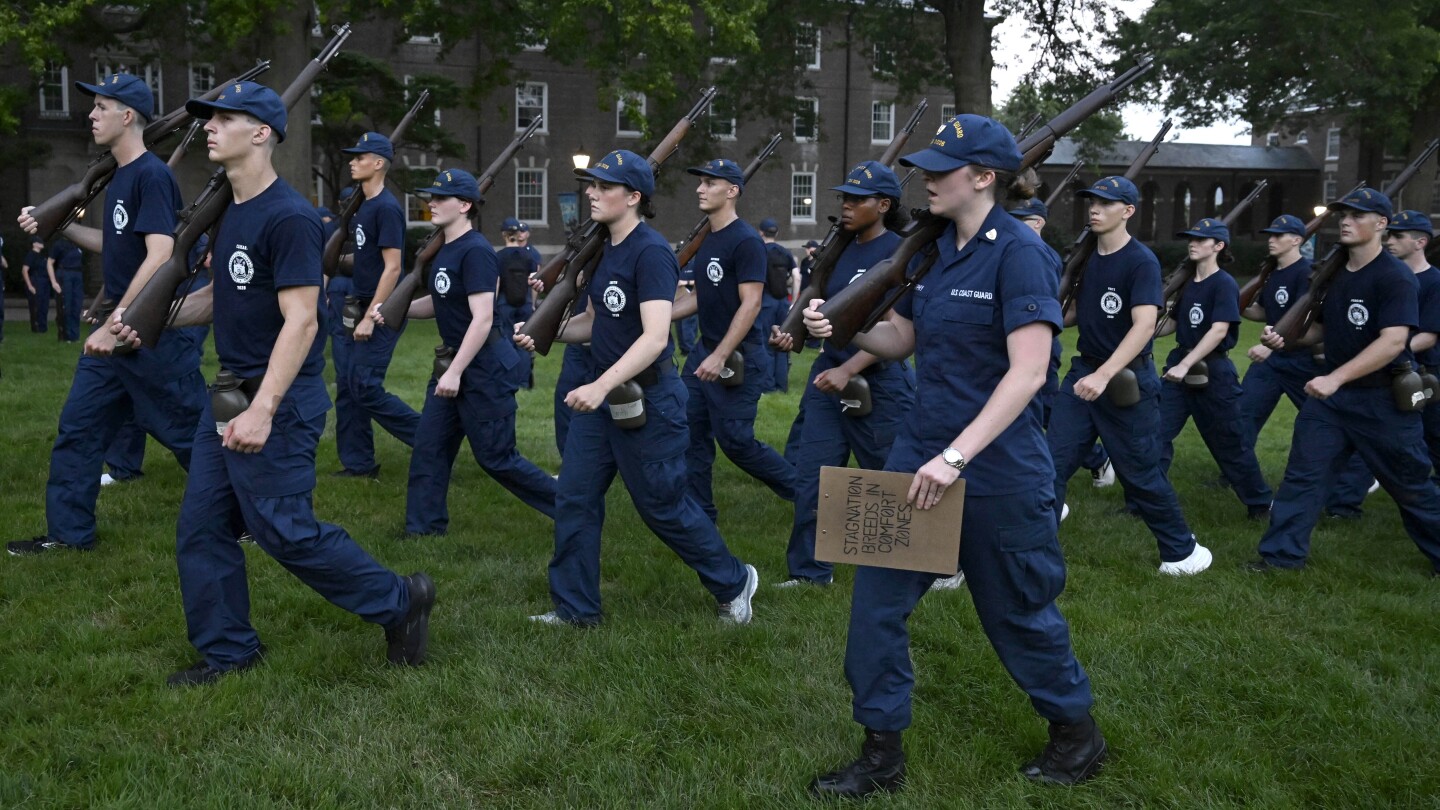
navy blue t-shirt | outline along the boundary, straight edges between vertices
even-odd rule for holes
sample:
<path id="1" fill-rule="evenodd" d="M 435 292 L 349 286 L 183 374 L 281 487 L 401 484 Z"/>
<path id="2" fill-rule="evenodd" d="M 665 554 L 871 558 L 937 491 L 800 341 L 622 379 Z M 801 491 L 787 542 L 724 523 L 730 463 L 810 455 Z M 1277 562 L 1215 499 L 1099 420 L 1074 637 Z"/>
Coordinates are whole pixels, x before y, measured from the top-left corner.
<path id="1" fill-rule="evenodd" d="M 1163 306 L 1161 269 L 1158 260 L 1150 249 L 1132 237 L 1126 245 L 1114 253 L 1102 256 L 1097 250 L 1088 259 L 1076 303 L 1076 314 L 1079 331 L 1077 346 L 1080 354 L 1105 360 L 1113 353 L 1133 325 L 1130 312 L 1133 307 L 1141 305 Z M 1151 342 L 1147 342 L 1141 354 L 1151 351 Z"/>
<path id="2" fill-rule="evenodd" d="M 493 248 L 481 233 L 471 230 L 452 243 L 447 243 L 439 250 L 427 269 L 426 282 L 434 304 L 436 321 L 442 341 L 449 347 L 458 348 L 473 320 L 468 296 L 479 293 L 496 293 L 499 279 L 498 261 Z"/>
<path id="3" fill-rule="evenodd" d="M 917 391 L 914 413 L 926 418 L 908 420 L 904 431 L 926 452 L 940 453 L 980 412 L 1009 368 L 1008 334 L 1033 322 L 1043 322 L 1058 332 L 1062 324 L 1058 298 L 1059 259 L 1031 229 L 995 205 L 974 237 L 957 253 L 955 227 L 952 222 L 936 243 L 941 253 L 930 273 L 894 309 L 915 324 Z M 1041 399 L 1034 396 L 1022 412 L 963 472 L 968 493 L 978 496 L 1003 495 L 1044 487 L 1054 480 L 1054 467 L 1042 429 Z"/>
<path id="4" fill-rule="evenodd" d="M 779 266 L 784 266 L 787 270 L 787 288 L 789 278 L 788 271 L 794 270 L 797 266 L 793 254 L 782 245 L 777 242 L 764 243 L 767 256 L 767 262 L 772 262 Z M 775 298 L 769 294 L 768 283 L 762 290 L 762 295 L 766 297 Z M 768 266 L 767 268 L 767 282 L 768 280 Z"/>
<path id="5" fill-rule="evenodd" d="M 122 297 L 147 254 L 145 239 L 146 234 L 173 235 L 182 203 L 180 188 L 167 164 L 152 152 L 146 152 L 130 163 L 117 169 L 107 188 L 104 213 L 102 262 L 105 296 L 117 301 Z"/>
<path id="6" fill-rule="evenodd" d="M 383 190 L 375 197 L 364 200 L 352 220 L 353 254 L 353 279 L 354 295 L 363 299 L 372 299 L 385 268 L 382 252 L 384 248 L 403 249 L 405 236 L 405 213 L 391 191 Z"/>
<path id="7" fill-rule="evenodd" d="M 1432 266 L 1415 276 L 1419 286 L 1418 301 L 1419 331 L 1440 334 L 1440 269 Z M 1417 356 L 1417 361 L 1434 370 L 1440 370 L 1440 343 Z"/>
<path id="8" fill-rule="evenodd" d="M 1238 302 L 1238 283 L 1222 268 L 1201 281 L 1193 277 L 1184 287 L 1175 311 L 1176 327 L 1175 335 L 1177 344 L 1187 350 L 1193 349 L 1208 331 L 1213 323 L 1220 322 L 1230 323 L 1230 327 L 1216 351 L 1227 351 L 1237 345 L 1240 317 Z"/>
<path id="9" fill-rule="evenodd" d="M 876 264 L 891 256 L 902 240 L 897 233 L 886 231 L 865 244 L 857 240 L 851 241 L 839 257 L 822 294 L 825 299 L 830 299 Z M 853 357 L 858 348 L 852 344 L 843 349 L 835 347 L 826 342 L 823 351 L 836 368 Z"/>
<path id="10" fill-rule="evenodd" d="M 674 252 L 664 237 L 642 221 L 618 246 L 606 241 L 601 259 L 588 286 L 589 304 L 595 311 L 590 345 L 597 375 L 615 363 L 643 334 L 640 303 L 654 300 L 673 301 L 678 283 L 679 268 Z M 652 365 L 658 370 L 671 363 L 673 347 L 667 337 L 667 345 Z"/>
<path id="11" fill-rule="evenodd" d="M 80 248 L 67 239 L 61 237 L 56 240 L 50 249 L 49 258 L 54 260 L 56 271 L 80 271 L 82 267 L 83 254 Z"/>
<path id="12" fill-rule="evenodd" d="M 1308 291 L 1312 265 L 1309 259 L 1302 257 L 1285 268 L 1278 268 L 1270 274 L 1263 287 L 1259 302 L 1263 307 L 1265 315 L 1265 323 L 1272 326 L 1278 323 L 1290 306 Z"/>
<path id="13" fill-rule="evenodd" d="M 766 279 L 767 263 L 765 244 L 756 230 L 742 219 L 737 219 L 720 230 L 709 233 L 694 258 L 694 265 L 700 334 L 708 341 L 717 343 L 724 338 L 740 305 L 739 284 L 753 282 L 763 285 Z M 759 316 L 744 336 L 742 343 L 749 344 L 761 341 Z"/>
<path id="14" fill-rule="evenodd" d="M 31 278 L 32 283 L 37 283 L 43 279 L 48 286 L 47 271 L 47 254 L 43 251 L 37 252 L 28 249 L 25 255 L 24 264 Z"/>
<path id="15" fill-rule="evenodd" d="M 324 317 L 318 289 L 322 286 L 323 225 L 312 204 L 279 177 L 266 190 L 244 203 L 232 203 L 221 219 L 212 260 L 214 295 L 214 336 L 219 365 L 246 379 L 265 373 L 284 320 L 278 304 L 278 291 L 290 287 L 315 287 L 317 316 L 324 334 Z M 312 341 L 299 375 L 318 375 L 324 370 L 323 340 Z"/>
<path id="16" fill-rule="evenodd" d="M 1336 368 L 1350 361 L 1376 339 L 1383 328 L 1397 326 L 1417 327 L 1419 322 L 1418 303 L 1419 283 L 1410 268 L 1383 249 L 1374 260 L 1357 271 L 1342 268 L 1335 276 L 1327 292 L 1319 315 L 1324 327 L 1325 357 L 1331 367 Z M 1396 363 L 1412 359 L 1408 347 L 1396 359 Z"/>

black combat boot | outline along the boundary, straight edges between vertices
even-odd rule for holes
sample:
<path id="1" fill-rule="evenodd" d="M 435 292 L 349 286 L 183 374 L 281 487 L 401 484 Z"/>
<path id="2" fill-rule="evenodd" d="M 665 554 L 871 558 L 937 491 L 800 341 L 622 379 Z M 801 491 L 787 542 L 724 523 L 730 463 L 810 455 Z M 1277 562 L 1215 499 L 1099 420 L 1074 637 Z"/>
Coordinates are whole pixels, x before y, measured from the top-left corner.
<path id="1" fill-rule="evenodd" d="M 859 758 L 839 770 L 820 775 L 809 786 L 810 793 L 819 797 L 861 798 L 878 791 L 897 792 L 905 785 L 905 762 L 900 731 L 878 731 L 867 728 Z"/>
<path id="2" fill-rule="evenodd" d="M 1021 768 L 1022 775 L 1033 781 L 1052 784 L 1073 785 L 1093 777 L 1103 766 L 1107 752 L 1106 742 L 1092 717 L 1087 716 L 1083 722 L 1071 726 L 1052 722 L 1049 727 L 1049 742 L 1039 756 Z"/>

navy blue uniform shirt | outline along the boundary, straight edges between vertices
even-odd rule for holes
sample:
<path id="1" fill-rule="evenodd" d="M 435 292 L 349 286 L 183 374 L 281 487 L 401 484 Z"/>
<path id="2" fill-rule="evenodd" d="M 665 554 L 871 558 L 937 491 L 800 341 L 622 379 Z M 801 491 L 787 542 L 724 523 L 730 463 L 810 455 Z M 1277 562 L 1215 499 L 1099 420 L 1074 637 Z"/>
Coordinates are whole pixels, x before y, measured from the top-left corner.
<path id="1" fill-rule="evenodd" d="M 737 219 L 720 230 L 711 232 L 705 239 L 694 259 L 694 268 L 700 333 L 706 340 L 717 343 L 724 338 L 740 305 L 739 284 L 753 282 L 763 285 L 766 279 L 767 263 L 765 244 L 756 230 L 742 219 Z M 760 340 L 759 316 L 744 336 L 742 343 L 754 343 Z"/>
<path id="2" fill-rule="evenodd" d="M 54 260 L 56 271 L 81 271 L 83 255 L 81 249 L 67 239 L 61 237 L 56 240 L 49 251 L 49 258 Z"/>
<path id="3" fill-rule="evenodd" d="M 643 221 L 619 245 L 606 242 L 596 271 L 588 286 L 589 304 L 595 311 L 590 346 L 597 376 L 616 362 L 643 334 L 640 303 L 656 300 L 673 301 L 678 282 L 679 268 L 673 250 L 663 236 Z M 658 370 L 670 364 L 673 348 L 668 337 L 666 347 L 652 365 Z"/>
<path id="4" fill-rule="evenodd" d="M 1325 357 L 1331 368 L 1337 368 L 1355 357 L 1377 338 L 1383 327 L 1407 326 L 1413 329 L 1418 325 L 1418 298 L 1419 284 L 1410 268 L 1383 249 L 1373 261 L 1356 271 L 1343 268 L 1337 273 L 1328 290 L 1319 315 L 1324 327 Z M 1395 359 L 1396 363 L 1412 359 L 1408 347 Z"/>
<path id="5" fill-rule="evenodd" d="M 353 278 L 354 294 L 361 299 L 372 299 L 385 267 L 382 252 L 383 248 L 403 249 L 405 234 L 405 213 L 392 193 L 383 189 L 374 199 L 364 199 L 352 221 L 353 253 Z"/>
<path id="6" fill-rule="evenodd" d="M 1238 284 L 1228 273 L 1221 268 L 1202 281 L 1192 278 L 1184 287 L 1174 315 L 1177 322 L 1175 336 L 1178 345 L 1187 350 L 1192 350 L 1215 322 L 1224 322 L 1232 325 L 1216 350 L 1227 351 L 1237 345 L 1240 317 L 1238 302 Z"/>
<path id="7" fill-rule="evenodd" d="M 1010 332 L 1038 321 L 1058 332 L 1061 326 L 1058 292 L 1059 260 L 1030 228 L 996 206 L 992 209 L 978 233 L 957 252 L 955 227 L 952 222 L 937 242 L 940 253 L 933 270 L 896 306 L 896 312 L 914 322 L 916 344 L 917 398 L 905 429 L 928 451 L 938 454 L 979 414 L 1010 366 L 1006 341 Z M 1054 466 L 1041 428 L 1042 408 L 1039 396 L 1032 398 L 1023 411 L 965 470 L 967 493 L 979 496 L 1003 495 L 1045 487 L 1054 481 Z"/>
<path id="8" fill-rule="evenodd" d="M 1415 276 L 1419 286 L 1418 302 L 1419 310 L 1419 322 L 1418 331 L 1440 333 L 1440 269 L 1432 266 Z M 1440 364 L 1440 343 L 1419 355 L 1417 361 L 1435 370 Z"/>
<path id="9" fill-rule="evenodd" d="M 173 235 L 179 211 L 183 204 L 179 187 L 166 163 L 153 153 L 146 152 L 131 163 L 117 169 L 107 188 L 104 213 L 102 262 L 105 296 L 117 301 L 122 297 L 147 254 L 145 239 L 146 234 Z"/>
<path id="10" fill-rule="evenodd" d="M 1080 286 L 1076 314 L 1079 331 L 1077 346 L 1080 354 L 1105 360 L 1113 353 L 1133 325 L 1130 312 L 1133 307 L 1141 305 L 1163 306 L 1161 268 L 1153 252 L 1133 237 L 1126 245 L 1114 253 L 1103 256 L 1096 250 L 1089 258 Z M 1151 352 L 1151 342 L 1147 342 L 1140 354 Z"/>
<path id="11" fill-rule="evenodd" d="M 1312 265 L 1309 259 L 1303 257 L 1285 268 L 1278 268 L 1268 277 L 1263 287 L 1259 302 L 1265 311 L 1265 323 L 1272 326 L 1278 323 L 1290 306 L 1308 291 Z"/>
<path id="12" fill-rule="evenodd" d="M 221 219 L 212 260 L 214 295 L 214 337 L 219 364 L 244 379 L 264 374 L 284 321 L 278 302 L 278 291 L 290 287 L 315 286 L 319 334 L 325 334 L 323 308 L 318 291 L 322 284 L 323 225 L 312 204 L 279 177 L 266 190 L 244 203 L 232 203 Z M 324 366 L 323 339 L 313 341 L 298 376 L 321 374 Z"/>
<path id="13" fill-rule="evenodd" d="M 897 233 L 886 231 L 873 240 L 862 244 L 856 239 L 848 245 L 837 261 L 823 294 L 824 299 L 832 298 L 848 285 L 860 277 L 871 267 L 892 255 L 902 239 Z M 837 348 L 827 343 L 824 348 L 825 353 L 830 356 L 836 368 L 855 355 L 858 348 L 852 344 L 843 349 Z"/>
<path id="14" fill-rule="evenodd" d="M 439 250 L 427 269 L 427 285 L 432 297 L 438 329 L 443 343 L 452 348 L 459 347 L 473 319 L 468 296 L 479 293 L 496 293 L 499 279 L 498 261 L 494 250 L 482 234 L 471 230 L 452 243 L 448 242 Z"/>

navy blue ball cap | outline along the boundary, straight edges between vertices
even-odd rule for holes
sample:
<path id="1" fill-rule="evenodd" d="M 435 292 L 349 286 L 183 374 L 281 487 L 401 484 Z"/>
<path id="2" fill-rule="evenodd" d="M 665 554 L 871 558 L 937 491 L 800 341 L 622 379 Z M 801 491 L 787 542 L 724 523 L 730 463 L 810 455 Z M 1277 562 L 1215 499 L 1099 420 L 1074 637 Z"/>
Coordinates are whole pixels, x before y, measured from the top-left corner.
<path id="1" fill-rule="evenodd" d="M 414 189 L 415 193 L 436 196 L 458 197 L 477 203 L 481 198 L 478 182 L 473 175 L 462 169 L 441 170 L 429 187 Z"/>
<path id="2" fill-rule="evenodd" d="M 342 152 L 352 154 L 374 154 L 387 160 L 393 160 L 394 152 L 393 144 L 388 137 L 378 132 L 365 132 L 354 147 L 342 149 Z"/>
<path id="3" fill-rule="evenodd" d="M 1230 230 L 1222 221 L 1212 218 L 1204 218 L 1197 222 L 1191 229 L 1177 233 L 1177 237 L 1192 239 L 1213 239 L 1230 244 L 1231 238 Z"/>
<path id="4" fill-rule="evenodd" d="M 718 158 L 708 162 L 701 166 L 687 169 L 688 174 L 711 177 L 728 181 L 739 187 L 743 188 L 745 182 L 742 168 L 732 160 Z"/>
<path id="5" fill-rule="evenodd" d="M 1340 200 L 1329 204 L 1328 208 L 1333 211 L 1347 209 L 1363 212 L 1380 214 L 1388 219 L 1393 215 L 1393 205 L 1389 198 L 1381 192 L 1368 188 L 1360 188 L 1348 194 Z"/>
<path id="6" fill-rule="evenodd" d="M 502 232 L 521 231 L 529 231 L 528 225 L 513 217 L 509 217 L 504 220 L 501 225 Z"/>
<path id="7" fill-rule="evenodd" d="M 892 170 L 877 161 L 864 161 L 850 170 L 842 184 L 830 190 L 858 196 L 879 196 L 899 198 L 902 192 L 898 178 Z"/>
<path id="8" fill-rule="evenodd" d="M 1419 232 L 1433 238 L 1433 228 L 1430 218 L 1419 210 L 1403 210 L 1390 219 L 1387 230 L 1394 231 L 1410 231 Z"/>
<path id="9" fill-rule="evenodd" d="M 240 112 L 251 116 L 271 127 L 280 142 L 284 140 L 288 114 L 282 99 L 273 89 L 252 81 L 244 81 L 227 86 L 214 101 L 192 99 L 186 102 L 186 110 L 197 118 L 209 119 L 218 111 Z"/>
<path id="10" fill-rule="evenodd" d="M 820 245 L 820 243 L 813 239 L 805 242 L 803 246 L 805 248 L 818 248 Z"/>
<path id="11" fill-rule="evenodd" d="M 1122 176 L 1110 176 L 1099 179 L 1090 187 L 1076 192 L 1076 197 L 1092 197 L 1112 201 L 1119 201 L 1129 205 L 1138 205 L 1140 196 L 1138 190 L 1132 181 Z"/>
<path id="12" fill-rule="evenodd" d="M 990 118 L 971 114 L 962 114 L 949 119 L 938 131 L 926 149 L 901 157 L 898 162 L 903 166 L 912 167 L 934 173 L 945 173 L 971 164 L 1011 172 L 1020 170 L 1022 157 L 1013 135 L 1000 123 Z"/>
<path id="13" fill-rule="evenodd" d="M 73 84 L 81 92 L 90 96 L 102 96 L 114 99 L 132 108 L 148 121 L 154 116 L 154 99 L 151 90 L 141 77 L 132 74 L 118 73 L 104 77 L 97 85 L 77 81 Z"/>
<path id="14" fill-rule="evenodd" d="M 1298 217 L 1286 214 L 1275 218 L 1267 228 L 1260 229 L 1259 233 L 1272 234 L 1291 234 L 1303 237 L 1306 235 L 1306 224 Z"/>
<path id="15" fill-rule="evenodd" d="M 648 197 L 653 195 L 655 184 L 654 173 L 648 161 L 643 157 L 629 150 L 615 150 L 597 161 L 589 168 L 573 170 L 578 177 L 594 179 L 603 182 L 622 184 Z"/>
<path id="16" fill-rule="evenodd" d="M 1038 217 L 1044 219 L 1048 219 L 1049 215 L 1048 208 L 1043 201 L 1037 198 L 1030 198 L 1020 205 L 1007 211 L 1008 214 L 1019 219 L 1024 219 L 1032 217 Z"/>
<path id="17" fill-rule="evenodd" d="M 779 227 L 777 222 L 772 218 L 765 218 L 759 223 L 758 230 L 765 234 L 772 235 L 778 233 Z"/>
<path id="18" fill-rule="evenodd" d="M 338 200 L 343 202 L 353 195 L 355 192 L 355 186 L 347 186 L 341 190 L 338 195 Z"/>

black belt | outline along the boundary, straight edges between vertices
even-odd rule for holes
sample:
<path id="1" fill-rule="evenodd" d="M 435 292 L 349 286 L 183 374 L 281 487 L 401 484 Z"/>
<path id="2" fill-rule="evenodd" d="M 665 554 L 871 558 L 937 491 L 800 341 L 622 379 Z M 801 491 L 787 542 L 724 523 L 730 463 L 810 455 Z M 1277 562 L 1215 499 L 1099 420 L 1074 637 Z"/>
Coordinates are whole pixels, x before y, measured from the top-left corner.
<path id="1" fill-rule="evenodd" d="M 1362 377 L 1351 381 L 1345 384 L 1346 387 L 1365 388 L 1387 388 L 1392 385 L 1393 377 L 1387 370 L 1373 372 Z M 1333 366 L 1331 370 L 1333 373 Z"/>
<path id="2" fill-rule="evenodd" d="M 1126 367 L 1136 370 L 1140 370 L 1153 362 L 1153 355 L 1149 352 L 1138 354 Z M 1083 355 L 1079 355 L 1080 359 L 1093 368 L 1097 369 L 1105 363 L 1104 359 Z"/>
<path id="3" fill-rule="evenodd" d="M 1217 350 L 1210 353 L 1201 359 L 1207 362 L 1228 359 L 1228 350 Z M 1189 348 L 1181 346 L 1177 348 L 1184 350 L 1188 355 L 1188 351 L 1194 347 Z"/>
<path id="4" fill-rule="evenodd" d="M 630 379 L 646 389 L 659 383 L 661 378 L 661 373 L 659 369 L 652 364 Z M 603 375 L 609 368 L 602 369 L 595 375 L 596 379 Z"/>
<path id="5" fill-rule="evenodd" d="M 719 345 L 719 341 L 712 340 L 702 337 L 700 339 L 701 344 L 707 348 L 710 352 L 714 352 Z M 742 342 L 736 349 L 743 354 L 747 354 L 749 350 L 759 348 L 759 344 Z"/>

